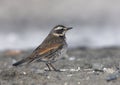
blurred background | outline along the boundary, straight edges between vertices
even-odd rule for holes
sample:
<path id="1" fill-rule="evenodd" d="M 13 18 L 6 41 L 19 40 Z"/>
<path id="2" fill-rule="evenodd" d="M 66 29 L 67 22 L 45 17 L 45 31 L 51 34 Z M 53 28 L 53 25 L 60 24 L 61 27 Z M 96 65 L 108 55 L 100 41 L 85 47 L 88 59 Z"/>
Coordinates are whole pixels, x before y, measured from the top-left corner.
<path id="1" fill-rule="evenodd" d="M 83 47 L 96 48 L 107 47 L 116 46 L 120 46 L 120 0 L 0 0 L 0 50 L 13 49 L 25 49 L 34 48 L 40 44 L 54 26 L 60 24 L 67 26 L 72 26 L 74 29 L 68 32 L 67 35 L 67 41 L 69 45 L 70 48 Z"/>

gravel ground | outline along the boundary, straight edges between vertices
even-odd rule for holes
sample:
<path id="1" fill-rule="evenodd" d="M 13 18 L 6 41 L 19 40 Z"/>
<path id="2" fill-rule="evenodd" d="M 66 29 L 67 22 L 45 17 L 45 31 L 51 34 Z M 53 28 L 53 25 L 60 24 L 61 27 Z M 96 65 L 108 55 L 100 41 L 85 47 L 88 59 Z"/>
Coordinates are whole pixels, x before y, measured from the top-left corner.
<path id="1" fill-rule="evenodd" d="M 23 65 L 17 67 L 13 67 L 12 64 L 13 63 L 29 55 L 32 51 L 33 50 L 21 51 L 6 51 L 0 52 L 0 85 L 120 85 L 120 70 L 119 72 L 120 64 L 120 49 L 118 48 L 110 48 L 94 49 L 76 48 L 77 49 L 72 49 L 68 50 L 68 56 L 63 57 L 63 58 L 55 63 L 54 66 L 61 69 L 63 71 L 61 72 L 49 71 L 45 71 L 45 69 L 47 69 L 44 63 L 40 62 L 35 62 L 30 64 L 29 66 Z"/>

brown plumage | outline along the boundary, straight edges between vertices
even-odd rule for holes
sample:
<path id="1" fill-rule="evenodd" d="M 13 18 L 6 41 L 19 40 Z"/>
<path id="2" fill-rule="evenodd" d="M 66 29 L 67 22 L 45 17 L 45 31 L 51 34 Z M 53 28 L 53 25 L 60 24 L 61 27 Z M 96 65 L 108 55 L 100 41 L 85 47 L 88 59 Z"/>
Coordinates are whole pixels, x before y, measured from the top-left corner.
<path id="1" fill-rule="evenodd" d="M 70 27 L 66 27 L 62 25 L 58 25 L 54 27 L 43 42 L 42 43 L 42 44 L 37 47 L 30 56 L 27 57 L 13 64 L 13 66 L 17 66 L 23 63 L 27 62 L 27 64 L 31 63 L 33 61 L 40 61 L 45 62 L 49 70 L 51 70 L 51 68 L 56 71 L 58 70 L 51 64 L 54 63 L 56 61 L 62 56 L 66 53 L 67 48 L 67 44 L 65 39 L 65 35 L 66 31 L 71 30 L 69 29 L 73 29 Z"/>

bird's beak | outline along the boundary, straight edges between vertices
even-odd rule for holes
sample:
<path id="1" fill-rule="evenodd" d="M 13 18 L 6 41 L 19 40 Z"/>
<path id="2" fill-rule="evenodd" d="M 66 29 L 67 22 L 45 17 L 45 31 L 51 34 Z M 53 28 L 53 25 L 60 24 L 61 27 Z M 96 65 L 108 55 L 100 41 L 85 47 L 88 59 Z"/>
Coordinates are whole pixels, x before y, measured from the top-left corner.
<path id="1" fill-rule="evenodd" d="M 72 27 L 67 27 L 66 31 L 67 29 L 67 31 L 72 29 Z"/>

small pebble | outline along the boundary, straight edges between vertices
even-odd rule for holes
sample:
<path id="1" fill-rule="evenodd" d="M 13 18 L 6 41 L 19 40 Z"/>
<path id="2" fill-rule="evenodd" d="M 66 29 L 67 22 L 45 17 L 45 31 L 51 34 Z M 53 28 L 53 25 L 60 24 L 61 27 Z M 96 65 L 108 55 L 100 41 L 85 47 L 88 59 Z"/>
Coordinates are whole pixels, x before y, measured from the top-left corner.
<path id="1" fill-rule="evenodd" d="M 120 78 L 120 74 L 117 70 L 117 72 L 115 72 L 111 74 L 110 74 L 106 77 L 106 81 L 109 81 L 107 82 L 114 80 L 116 80 L 119 76 Z"/>
<path id="2" fill-rule="evenodd" d="M 68 85 L 68 82 L 65 82 L 64 85 Z"/>
<path id="3" fill-rule="evenodd" d="M 111 68 L 103 68 L 103 71 L 109 73 L 114 73 L 115 71 L 115 69 Z"/>
<path id="4" fill-rule="evenodd" d="M 79 71 L 82 69 L 79 67 L 76 69 Z"/>
<path id="5" fill-rule="evenodd" d="M 50 76 L 47 76 L 48 79 L 50 79 Z"/>
<path id="6" fill-rule="evenodd" d="M 77 69 L 70 69 L 70 71 L 75 72 L 76 71 L 80 71 L 80 67 L 77 67 Z"/>
<path id="7" fill-rule="evenodd" d="M 12 59 L 12 63 L 16 63 L 17 61 L 14 59 Z"/>
<path id="8" fill-rule="evenodd" d="M 68 77 L 72 77 L 74 75 L 70 74 L 68 75 L 66 76 Z"/>
<path id="9" fill-rule="evenodd" d="M 43 70 L 38 69 L 34 72 L 39 74 L 41 73 L 44 73 L 44 70 Z"/>
<path id="10" fill-rule="evenodd" d="M 69 61 L 73 61 L 77 58 L 74 57 L 71 57 L 70 56 Z"/>
<path id="11" fill-rule="evenodd" d="M 70 71 L 75 72 L 77 70 L 75 69 L 70 69 Z"/>
<path id="12" fill-rule="evenodd" d="M 82 83 L 78 82 L 76 82 L 80 85 Z"/>
<path id="13" fill-rule="evenodd" d="M 24 72 L 22 73 L 25 75 L 28 73 Z"/>
<path id="14" fill-rule="evenodd" d="M 105 67 L 101 64 L 99 63 L 96 63 L 92 64 L 92 67 L 94 71 L 104 72 L 103 71 L 103 67 Z"/>
<path id="15" fill-rule="evenodd" d="M 63 72 L 68 71 L 68 69 L 61 69 L 59 70 Z"/>

